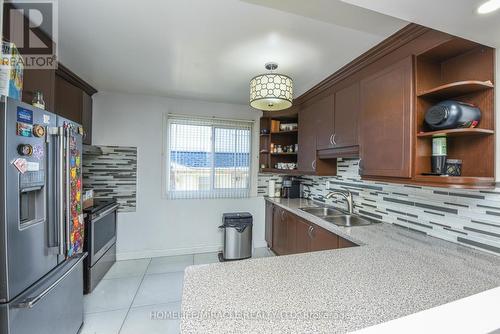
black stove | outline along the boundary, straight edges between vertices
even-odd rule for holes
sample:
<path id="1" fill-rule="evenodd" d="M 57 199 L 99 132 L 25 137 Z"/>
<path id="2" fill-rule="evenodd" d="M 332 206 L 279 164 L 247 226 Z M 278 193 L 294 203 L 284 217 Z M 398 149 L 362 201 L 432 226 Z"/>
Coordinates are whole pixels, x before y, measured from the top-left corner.
<path id="1" fill-rule="evenodd" d="M 84 280 L 84 293 L 90 293 L 100 281 L 116 260 L 116 239 L 117 213 L 118 205 L 116 200 L 111 198 L 98 198 L 94 200 L 94 205 L 84 210 L 86 214 L 85 223 L 85 227 L 84 250 L 89 254 L 85 260 L 84 271 L 85 271 Z"/>
<path id="2" fill-rule="evenodd" d="M 94 199 L 94 205 L 86 209 L 84 209 L 84 212 L 88 214 L 97 214 L 101 212 L 106 210 L 107 208 L 111 207 L 117 203 L 116 199 L 112 198 L 98 198 Z"/>

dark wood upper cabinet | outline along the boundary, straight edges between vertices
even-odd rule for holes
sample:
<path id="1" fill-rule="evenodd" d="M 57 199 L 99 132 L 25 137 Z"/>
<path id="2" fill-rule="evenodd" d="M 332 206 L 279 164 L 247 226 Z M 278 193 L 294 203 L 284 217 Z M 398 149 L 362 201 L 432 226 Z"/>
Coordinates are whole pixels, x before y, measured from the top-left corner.
<path id="1" fill-rule="evenodd" d="M 299 123 L 298 144 L 299 149 L 298 156 L 298 168 L 301 172 L 312 173 L 316 172 L 316 145 L 317 117 L 315 111 L 314 104 L 300 109 L 299 112 L 298 125 Z"/>
<path id="2" fill-rule="evenodd" d="M 415 184 L 429 186 L 468 188 L 495 188 L 494 167 L 495 157 L 495 120 L 494 86 L 495 50 L 487 46 L 415 24 L 410 24 L 337 71 L 296 99 L 298 105 L 311 105 L 318 104 L 333 91 L 333 122 L 330 114 L 325 112 L 318 120 L 317 161 L 328 161 L 341 157 L 360 157 L 360 172 L 363 179 Z M 430 107 L 446 99 L 451 99 L 475 105 L 481 110 L 482 118 L 476 128 L 443 130 L 435 133 L 446 133 L 448 137 L 448 158 L 462 160 L 461 176 L 447 176 L 431 175 L 432 141 L 433 132 L 425 125 L 424 117 Z M 328 127 L 332 127 L 334 135 L 333 140 L 329 138 Z M 358 133 L 359 142 L 356 146 L 356 128 Z M 348 113 L 359 109 L 359 115 Z M 358 127 L 350 125 L 356 122 L 358 116 Z M 355 87 L 359 81 L 359 90 Z"/>
<path id="3" fill-rule="evenodd" d="M 56 75 L 55 78 L 55 103 L 54 112 L 59 115 L 82 125 L 84 129 L 83 143 L 86 144 L 91 145 L 92 131 L 92 97 L 84 90 L 68 81 L 63 77 Z"/>
<path id="4" fill-rule="evenodd" d="M 22 101 L 31 105 L 33 100 L 35 90 L 36 91 L 41 91 L 42 92 L 45 104 L 45 109 L 52 112 L 54 109 L 54 96 L 55 74 L 55 70 L 47 69 L 32 69 L 30 70 L 24 70 L 23 77 L 23 84 Z"/>
<path id="5" fill-rule="evenodd" d="M 328 146 L 325 144 L 318 148 L 318 158 L 322 161 L 326 161 L 337 158 L 355 158 L 359 157 L 359 145 L 358 134 L 360 106 L 360 82 L 356 80 L 353 84 L 351 79 L 351 83 L 342 82 L 332 88 L 334 92 L 333 102 L 334 100 L 333 119 L 332 128 Z M 322 121 L 318 119 L 318 124 Z"/>
<path id="6" fill-rule="evenodd" d="M 294 105 L 300 109 L 299 134 L 298 173 L 321 175 L 336 175 L 335 162 L 337 158 L 360 158 L 360 173 L 363 179 L 431 186 L 467 188 L 495 188 L 495 126 L 495 50 L 487 46 L 415 24 L 410 24 L 340 69 L 294 100 Z M 477 106 L 481 111 L 481 120 L 475 128 L 464 128 L 433 131 L 425 124 L 425 116 L 429 108 L 440 102 L 450 99 Z M 432 136 L 437 133 L 446 133 L 448 158 L 462 160 L 461 174 L 452 176 L 432 175 Z M 315 168 L 310 162 L 316 160 Z"/>
<path id="7" fill-rule="evenodd" d="M 360 84 L 358 80 L 356 82 L 340 89 L 335 92 L 334 126 L 333 148 L 341 148 L 358 146 L 358 121 L 360 106 Z"/>
<path id="8" fill-rule="evenodd" d="M 327 124 L 323 124 L 323 119 L 324 115 L 334 115 L 328 111 L 333 111 L 333 101 L 332 96 L 328 96 L 316 103 L 306 104 L 300 108 L 298 122 L 299 129 L 298 138 L 299 149 L 297 158 L 298 164 L 298 169 L 301 173 L 314 175 L 335 176 L 337 171 L 336 160 L 321 160 L 317 158 L 317 144 L 318 136 L 324 137 L 333 132 L 333 128 L 328 125 L 333 125 L 333 123 Z"/>
<path id="9" fill-rule="evenodd" d="M 59 115 L 72 121 L 82 124 L 82 106 L 83 98 L 81 89 L 73 85 L 69 82 L 60 76 L 56 75 L 55 83 L 55 87 L 56 95 L 54 112 Z"/>
<path id="10" fill-rule="evenodd" d="M 268 247 L 273 248 L 273 222 L 274 210 L 275 206 L 271 203 L 267 201 L 265 203 L 265 240 L 268 246 Z"/>
<path id="11" fill-rule="evenodd" d="M 55 74 L 55 101 L 54 112 L 59 115 L 82 125 L 84 129 L 83 143 L 91 146 L 92 132 L 92 118 L 93 114 L 92 107 L 92 95 L 97 92 L 94 88 L 89 85 L 74 73 L 64 66 L 60 64 Z"/>
<path id="12" fill-rule="evenodd" d="M 408 178 L 412 176 L 411 168 L 412 164 L 412 152 L 411 148 L 413 124 L 413 57 L 408 57 L 387 67 L 361 81 L 361 92 L 360 139 L 361 153 L 360 172 L 361 176 Z"/>
<path id="13" fill-rule="evenodd" d="M 332 141 L 334 129 L 334 96 L 332 92 L 328 92 L 327 95 L 321 97 L 312 103 L 310 108 L 314 108 L 314 113 L 317 121 L 316 124 L 316 148 L 319 150 L 323 149 L 327 149 L 333 147 L 333 143 Z"/>
<path id="14" fill-rule="evenodd" d="M 84 129 L 83 143 L 88 145 L 92 145 L 92 128 L 93 108 L 93 104 L 92 97 L 84 91 L 82 93 L 82 125 Z"/>

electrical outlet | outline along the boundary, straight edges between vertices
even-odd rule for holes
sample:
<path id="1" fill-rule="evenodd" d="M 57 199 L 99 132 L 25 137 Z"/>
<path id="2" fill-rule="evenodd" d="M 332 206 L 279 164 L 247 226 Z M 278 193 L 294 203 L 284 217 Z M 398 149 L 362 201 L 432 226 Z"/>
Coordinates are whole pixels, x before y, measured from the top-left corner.
<path id="1" fill-rule="evenodd" d="M 326 189 L 329 190 L 330 188 L 330 181 L 326 181 Z"/>

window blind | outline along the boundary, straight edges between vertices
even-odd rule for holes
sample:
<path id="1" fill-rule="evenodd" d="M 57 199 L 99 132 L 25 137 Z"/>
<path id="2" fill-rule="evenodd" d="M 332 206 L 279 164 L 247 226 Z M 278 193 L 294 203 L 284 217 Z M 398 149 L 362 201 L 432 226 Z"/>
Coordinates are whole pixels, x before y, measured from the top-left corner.
<path id="1" fill-rule="evenodd" d="M 248 122 L 202 118 L 195 118 L 180 116 L 169 116 L 167 123 L 167 145 L 168 149 L 167 158 L 168 177 L 167 182 L 167 194 L 169 199 L 219 198 L 248 197 L 250 192 L 251 137 L 252 129 L 252 123 Z"/>

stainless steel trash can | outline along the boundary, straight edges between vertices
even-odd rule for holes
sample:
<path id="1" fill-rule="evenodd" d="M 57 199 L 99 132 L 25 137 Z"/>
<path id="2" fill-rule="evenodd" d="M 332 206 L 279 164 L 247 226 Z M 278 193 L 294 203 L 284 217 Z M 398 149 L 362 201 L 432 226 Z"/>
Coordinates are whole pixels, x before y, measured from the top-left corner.
<path id="1" fill-rule="evenodd" d="M 253 218 L 251 214 L 246 212 L 241 213 L 223 213 L 222 224 L 219 228 L 224 228 L 224 246 L 222 256 L 223 260 L 237 260 L 249 258 L 252 256 L 252 234 Z"/>

